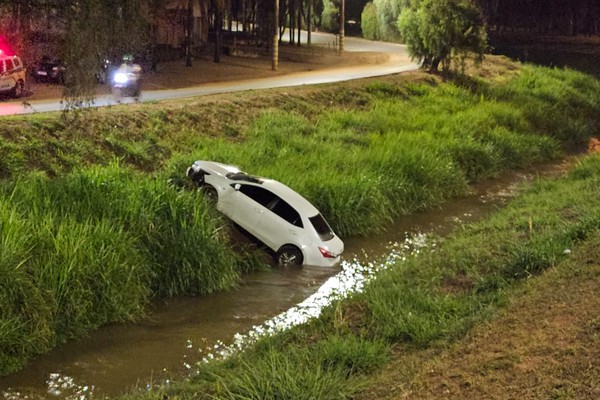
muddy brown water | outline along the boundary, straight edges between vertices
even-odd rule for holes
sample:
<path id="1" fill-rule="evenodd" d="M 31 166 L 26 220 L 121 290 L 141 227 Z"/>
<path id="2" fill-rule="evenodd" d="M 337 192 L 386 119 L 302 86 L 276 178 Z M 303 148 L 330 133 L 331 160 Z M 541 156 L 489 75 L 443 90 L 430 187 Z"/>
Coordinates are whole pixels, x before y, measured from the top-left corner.
<path id="1" fill-rule="evenodd" d="M 0 379 L 0 391 L 6 399 L 67 399 L 114 396 L 136 386 L 142 387 L 184 374 L 214 346 L 221 341 L 226 343 L 238 332 L 242 333 L 297 304 L 311 295 L 330 277 L 339 272 L 340 268 L 303 267 L 299 268 L 277 268 L 247 275 L 242 285 L 234 291 L 199 297 L 180 297 L 154 303 L 148 318 L 140 323 L 111 325 L 102 328 L 77 341 L 70 342 L 32 361 L 21 371 Z M 401 218 L 389 226 L 383 234 L 345 239 L 345 258 L 373 261 L 386 257 L 395 243 L 404 241 L 407 236 L 430 232 L 444 235 L 458 224 L 473 221 L 486 215 L 514 196 L 521 184 L 539 176 L 555 175 L 564 169 L 562 165 L 548 165 L 532 171 L 515 172 L 474 187 L 470 196 L 449 201 L 442 206 Z"/>

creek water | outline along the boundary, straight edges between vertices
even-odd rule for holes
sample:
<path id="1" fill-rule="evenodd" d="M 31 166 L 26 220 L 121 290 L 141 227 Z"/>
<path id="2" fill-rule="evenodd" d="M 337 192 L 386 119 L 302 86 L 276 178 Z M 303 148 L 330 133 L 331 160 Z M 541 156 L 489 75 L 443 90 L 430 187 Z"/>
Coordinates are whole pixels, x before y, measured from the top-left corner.
<path id="1" fill-rule="evenodd" d="M 110 325 L 102 328 L 81 339 L 67 343 L 32 361 L 20 372 L 0 378 L 0 391 L 6 400 L 37 399 L 84 399 L 118 395 L 133 387 L 144 387 L 184 374 L 211 349 L 222 342 L 227 343 L 238 332 L 244 332 L 302 301 L 316 291 L 328 278 L 340 272 L 340 268 L 303 267 L 299 268 L 276 268 L 246 275 L 240 287 L 232 291 L 197 297 L 180 297 L 155 302 L 147 318 L 139 323 Z M 446 202 L 441 206 L 400 218 L 392 224 L 381 234 L 345 239 L 345 258 L 369 261 L 385 258 L 396 243 L 405 241 L 407 237 L 422 233 L 446 234 L 459 224 L 476 220 L 496 209 L 516 194 L 521 184 L 539 176 L 557 175 L 564 167 L 554 164 L 532 170 L 509 173 L 502 177 L 473 187 L 471 195 Z"/>

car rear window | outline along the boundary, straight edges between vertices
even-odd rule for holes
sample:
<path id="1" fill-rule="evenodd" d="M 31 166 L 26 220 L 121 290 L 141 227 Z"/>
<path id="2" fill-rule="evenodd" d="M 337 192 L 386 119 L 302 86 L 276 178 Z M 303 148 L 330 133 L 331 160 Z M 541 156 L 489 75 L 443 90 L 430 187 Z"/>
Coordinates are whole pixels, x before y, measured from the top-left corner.
<path id="1" fill-rule="evenodd" d="M 309 218 L 310 221 L 321 239 L 321 240 L 326 241 L 330 240 L 334 238 L 334 234 L 332 230 L 321 214 L 317 214 L 316 216 Z"/>

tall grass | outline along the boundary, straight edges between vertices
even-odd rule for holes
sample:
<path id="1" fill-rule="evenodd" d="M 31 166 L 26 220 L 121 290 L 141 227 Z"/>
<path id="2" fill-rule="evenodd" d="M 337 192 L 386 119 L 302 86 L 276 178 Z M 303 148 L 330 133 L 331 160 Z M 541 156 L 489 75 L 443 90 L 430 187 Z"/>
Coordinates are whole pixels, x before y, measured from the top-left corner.
<path id="1" fill-rule="evenodd" d="M 13 370 L 29 355 L 45 351 L 56 343 L 79 336 L 106 323 L 136 319 L 143 315 L 151 296 L 170 296 L 180 294 L 201 294 L 229 288 L 236 284 L 240 270 L 246 261 L 229 247 L 222 233 L 222 225 L 214 210 L 193 192 L 177 190 L 169 186 L 165 179 L 154 179 L 113 164 L 109 167 L 92 168 L 50 180 L 41 174 L 31 174 L 2 187 L 0 191 L 0 256 L 1 284 L 0 355 L 8 361 L 1 363 L 3 373 Z"/>
<path id="2" fill-rule="evenodd" d="M 236 399 L 348 399 L 367 384 L 366 376 L 382 367 L 389 358 L 389 346 L 386 342 L 354 337 L 346 334 L 338 334 L 303 346 L 282 342 L 276 339 L 264 342 L 256 348 L 238 356 L 234 359 L 206 365 L 201 369 L 199 375 L 191 380 L 192 385 L 198 384 L 197 396 L 201 398 Z M 213 382 L 212 390 L 203 384 L 206 379 Z M 184 398 L 189 391 L 183 390 Z"/>

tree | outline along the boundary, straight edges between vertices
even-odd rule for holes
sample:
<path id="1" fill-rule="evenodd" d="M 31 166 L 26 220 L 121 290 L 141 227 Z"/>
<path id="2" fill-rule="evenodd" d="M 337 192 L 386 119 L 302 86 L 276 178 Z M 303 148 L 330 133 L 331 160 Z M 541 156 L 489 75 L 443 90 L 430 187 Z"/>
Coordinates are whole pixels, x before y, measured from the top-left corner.
<path id="1" fill-rule="evenodd" d="M 370 2 L 366 4 L 366 5 L 361 15 L 361 26 L 363 37 L 370 40 L 380 40 L 379 27 L 377 17 L 377 8 L 374 3 Z"/>
<path id="2" fill-rule="evenodd" d="M 380 39 L 390 41 L 395 41 L 399 40 L 400 36 L 398 29 L 397 23 L 404 1 L 402 0 L 373 0 L 374 5 L 376 6 L 377 18 L 379 25 L 379 33 Z"/>
<path id="3" fill-rule="evenodd" d="M 441 62 L 445 71 L 449 69 L 452 61 L 458 61 L 463 67 L 465 58 L 472 56 L 478 62 L 482 61 L 484 52 L 487 47 L 487 36 L 481 12 L 470 0 L 422 0 L 415 2 L 410 6 L 403 9 L 398 20 L 398 28 L 408 47 L 409 54 L 414 58 L 422 59 L 424 66 L 429 66 L 431 71 L 437 71 Z"/>
<path id="4" fill-rule="evenodd" d="M 336 33 L 339 31 L 339 0 L 323 0 L 323 7 L 321 23 L 322 28 L 329 32 Z"/>
<path id="5" fill-rule="evenodd" d="M 65 75 L 65 87 L 63 95 L 68 106 L 76 106 L 82 103 L 93 101 L 97 83 L 96 76 L 104 58 L 108 57 L 114 60 L 126 53 L 140 54 L 146 50 L 150 42 L 150 32 L 147 2 L 143 0 L 80 0 L 76 2 L 64 2 L 64 8 L 56 10 L 59 16 L 64 16 L 66 23 L 66 29 L 63 41 L 63 58 L 67 67 Z"/>

